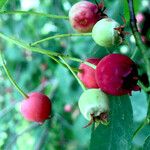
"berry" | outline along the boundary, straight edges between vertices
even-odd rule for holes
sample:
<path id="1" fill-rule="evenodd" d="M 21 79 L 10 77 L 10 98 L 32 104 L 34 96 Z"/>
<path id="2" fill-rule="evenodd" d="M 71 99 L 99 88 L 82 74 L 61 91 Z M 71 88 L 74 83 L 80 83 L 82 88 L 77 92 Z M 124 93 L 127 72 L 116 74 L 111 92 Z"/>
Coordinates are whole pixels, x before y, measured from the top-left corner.
<path id="1" fill-rule="evenodd" d="M 108 94 L 115 95 L 123 95 L 127 94 L 131 95 L 132 90 L 136 91 L 139 90 L 140 90 L 140 88 L 137 84 L 138 78 L 138 73 L 136 64 L 128 57 L 124 55 L 120 54 L 111 54 L 106 56 L 99 62 L 99 63 L 96 68 L 95 74 L 96 80 L 98 85 L 101 90 Z"/>
<path id="2" fill-rule="evenodd" d="M 95 79 L 95 69 L 94 69 L 91 67 L 83 63 L 81 63 L 79 67 L 79 69 L 82 71 L 78 73 L 78 76 L 79 78 L 87 88 L 98 88 L 98 86 Z M 100 59 L 98 58 L 88 58 L 90 59 L 86 59 L 86 61 L 92 64 L 97 65 L 99 63 Z"/>
<path id="3" fill-rule="evenodd" d="M 64 111 L 67 112 L 71 112 L 72 110 L 72 105 L 68 104 L 67 103 L 64 107 Z"/>
<path id="4" fill-rule="evenodd" d="M 82 1 L 80 2 L 79 2 L 72 6 L 72 7 L 69 12 L 69 18 L 70 22 L 74 29 L 78 31 L 79 32 L 91 32 L 94 25 L 97 21 L 107 16 L 103 13 L 104 9 L 104 5 L 102 3 L 98 5 L 92 3 L 87 1 Z"/>
<path id="5" fill-rule="evenodd" d="M 102 19 L 95 24 L 92 31 L 92 36 L 94 40 L 98 45 L 106 47 L 110 47 L 121 44 L 123 40 L 122 34 L 124 26 L 120 26 L 120 24 L 114 20 L 110 18 L 105 18 L 103 19 Z"/>
<path id="6" fill-rule="evenodd" d="M 23 100 L 21 104 L 21 112 L 25 119 L 29 120 L 30 121 L 41 123 L 42 123 L 47 119 L 50 117 L 51 111 L 51 102 L 49 98 L 45 95 L 40 93 L 35 92 L 30 94 L 29 94 L 27 99 Z"/>
<path id="7" fill-rule="evenodd" d="M 80 111 L 85 118 L 86 119 L 91 122 L 86 126 L 84 127 L 86 127 L 93 123 L 93 121 L 99 122 L 100 121 L 105 121 L 107 120 L 107 116 L 109 109 L 108 98 L 106 94 L 104 93 L 99 89 L 89 89 L 84 92 L 83 93 L 80 97 L 78 103 Z"/>

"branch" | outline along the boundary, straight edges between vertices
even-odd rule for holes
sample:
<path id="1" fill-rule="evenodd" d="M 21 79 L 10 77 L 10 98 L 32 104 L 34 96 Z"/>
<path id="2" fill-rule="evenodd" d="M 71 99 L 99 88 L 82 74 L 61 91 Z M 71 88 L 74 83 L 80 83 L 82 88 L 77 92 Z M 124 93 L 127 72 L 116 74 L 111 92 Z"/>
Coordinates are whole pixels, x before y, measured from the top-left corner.
<path id="1" fill-rule="evenodd" d="M 64 19 L 68 20 L 69 19 L 68 16 L 63 16 L 55 15 L 44 13 L 32 11 L 24 11 L 16 10 L 14 11 L 0 11 L 0 15 L 5 14 L 13 14 L 11 15 L 15 14 L 26 15 L 24 14 L 32 15 L 41 16 L 55 19 Z"/>
<path id="2" fill-rule="evenodd" d="M 147 49 L 145 45 L 143 44 L 140 33 L 139 34 L 136 22 L 135 14 L 133 4 L 133 0 L 127 0 L 128 2 L 129 9 L 130 13 L 130 21 L 131 27 L 134 37 L 136 41 L 137 46 L 142 53 L 143 55 L 143 57 L 146 67 L 148 78 L 149 84 L 150 82 L 150 63 L 147 56 L 148 56 L 147 53 Z"/>

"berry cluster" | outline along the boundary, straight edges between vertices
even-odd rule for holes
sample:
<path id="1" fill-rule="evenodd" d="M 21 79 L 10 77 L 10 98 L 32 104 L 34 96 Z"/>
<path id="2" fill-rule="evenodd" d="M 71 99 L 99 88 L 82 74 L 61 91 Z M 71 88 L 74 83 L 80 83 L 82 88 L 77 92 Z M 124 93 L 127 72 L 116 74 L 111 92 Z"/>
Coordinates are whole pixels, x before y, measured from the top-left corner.
<path id="1" fill-rule="evenodd" d="M 120 54 L 110 54 L 102 58 L 89 58 L 85 61 L 95 65 L 96 69 L 95 69 L 88 65 L 83 63 L 79 67 L 80 71 L 78 74 L 79 79 L 80 79 L 86 88 L 88 88 L 81 96 L 78 103 L 80 111 L 87 120 L 90 121 L 86 127 L 94 121 L 103 122 L 107 121 L 108 113 L 109 110 L 108 97 L 107 95 L 121 96 L 127 94 L 131 95 L 131 92 L 140 90 L 140 88 L 137 84 L 138 80 L 138 72 L 136 64 L 127 56 Z M 85 1 L 81 1 L 72 6 L 70 10 L 69 15 L 70 22 L 73 28 L 79 32 L 92 32 L 92 37 L 95 42 L 99 45 L 105 47 L 111 47 L 116 46 L 122 43 L 125 35 L 124 28 L 126 26 L 120 24 L 111 18 L 108 17 L 104 12 L 105 8 L 103 3 L 98 4 L 98 3 L 94 4 L 90 2 Z"/>
<path id="2" fill-rule="evenodd" d="M 138 72 L 136 64 L 127 56 L 120 54 L 110 54 L 102 58 L 89 58 L 85 61 L 89 63 L 80 63 L 79 70 L 77 77 L 75 74 L 75 76 L 80 84 L 80 80 L 83 88 L 84 86 L 87 88 L 80 97 L 78 102 L 79 108 L 84 117 L 90 122 L 86 127 L 95 122 L 99 122 L 106 123 L 108 118 L 109 104 L 108 95 L 121 96 L 127 94 L 131 95 L 132 91 L 137 91 L 141 88 L 137 85 L 138 79 Z M 71 24 L 73 28 L 79 32 L 84 33 L 91 32 L 92 37 L 95 42 L 99 45 L 105 47 L 111 47 L 116 46 L 122 43 L 125 35 L 124 28 L 126 26 L 120 24 L 105 14 L 105 8 L 103 3 L 97 4 L 99 3 L 94 4 L 90 2 L 86 1 L 81 1 L 72 6 L 69 12 L 69 19 Z M 12 80 L 13 83 L 23 95 L 26 99 L 22 101 L 21 106 L 21 113 L 27 120 L 42 123 L 51 116 L 51 112 L 52 106 L 50 99 L 45 95 L 41 93 L 34 92 L 27 95 L 20 90 Z M 67 112 L 71 111 L 71 106 L 66 106 L 65 111 Z M 9 74 L 7 70 L 5 65 L 3 65 L 8 75 Z M 93 68 L 88 64 L 92 64 Z"/>

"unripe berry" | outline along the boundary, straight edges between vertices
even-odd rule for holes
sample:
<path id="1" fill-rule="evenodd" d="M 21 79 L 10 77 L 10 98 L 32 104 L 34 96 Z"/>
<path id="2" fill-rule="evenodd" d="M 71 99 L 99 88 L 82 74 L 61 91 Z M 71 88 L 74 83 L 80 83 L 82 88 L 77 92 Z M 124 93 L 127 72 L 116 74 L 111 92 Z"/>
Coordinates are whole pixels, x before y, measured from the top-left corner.
<path id="1" fill-rule="evenodd" d="M 97 21 L 107 16 L 101 11 L 99 11 L 103 8 L 103 4 L 100 4 L 98 7 L 97 5 L 87 1 L 82 1 L 80 2 L 79 2 L 72 6 L 72 7 L 69 12 L 69 18 L 70 22 L 73 27 L 73 28 L 79 32 L 91 32 L 94 25 Z"/>
<path id="2" fill-rule="evenodd" d="M 98 85 L 101 90 L 108 94 L 119 96 L 119 95 L 123 95 L 127 94 L 131 95 L 132 90 L 136 91 L 139 90 L 140 90 L 140 88 L 137 84 L 138 78 L 138 72 L 136 64 L 128 57 L 124 55 L 120 54 L 110 54 L 101 59 L 101 60 L 97 66 L 95 73 L 96 80 Z"/>
<path id="3" fill-rule="evenodd" d="M 106 94 L 104 93 L 99 89 L 89 89 L 87 90 L 81 95 L 79 100 L 78 103 L 80 111 L 85 118 L 86 119 L 91 122 L 90 123 L 90 124 L 94 121 L 105 121 L 107 120 L 107 116 L 109 109 L 108 98 Z M 105 115 L 105 119 L 104 117 Z"/>
<path id="4" fill-rule="evenodd" d="M 79 67 L 79 69 L 82 71 L 78 73 L 78 76 L 79 78 L 87 88 L 98 88 L 98 86 L 95 79 L 95 69 L 94 69 L 91 67 L 83 63 L 81 63 Z M 100 59 L 98 58 L 90 58 L 86 60 L 88 62 L 92 64 L 97 65 L 99 63 Z"/>
<path id="5" fill-rule="evenodd" d="M 27 99 L 23 100 L 21 104 L 21 112 L 25 119 L 27 119 L 28 121 L 39 122 L 37 123 L 42 123 L 47 119 L 50 117 L 51 113 L 51 102 L 49 98 L 45 95 L 40 93 L 35 92 L 30 94 L 29 94 Z"/>
<path id="6" fill-rule="evenodd" d="M 92 31 L 92 36 L 94 40 L 98 45 L 106 47 L 110 47 L 121 44 L 121 43 L 123 40 L 121 36 L 119 36 L 123 33 L 121 33 L 116 29 L 120 27 L 120 24 L 114 20 L 110 18 L 105 18 L 103 19 L 102 19 L 95 24 Z"/>

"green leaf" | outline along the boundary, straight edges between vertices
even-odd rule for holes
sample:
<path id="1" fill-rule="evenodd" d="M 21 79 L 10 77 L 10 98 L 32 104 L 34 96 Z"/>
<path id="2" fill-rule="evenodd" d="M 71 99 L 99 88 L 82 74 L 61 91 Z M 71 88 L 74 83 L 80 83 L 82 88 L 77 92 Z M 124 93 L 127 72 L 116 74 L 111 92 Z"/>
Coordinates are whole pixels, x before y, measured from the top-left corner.
<path id="1" fill-rule="evenodd" d="M 143 150 L 149 150 L 150 148 L 150 136 L 148 136 L 145 141 L 143 148 Z"/>
<path id="2" fill-rule="evenodd" d="M 2 9 L 2 8 L 6 3 L 8 0 L 0 0 L 0 9 Z"/>
<path id="3" fill-rule="evenodd" d="M 100 125 L 98 126 L 92 134 L 91 141 L 90 149 L 93 150 L 98 150 L 102 149 L 107 150 L 129 150 L 131 146 L 131 138 L 133 131 L 132 127 L 133 125 L 133 114 L 130 100 L 128 96 L 115 97 L 111 96 L 110 99 L 110 118 L 109 120 L 110 122 L 108 126 Z"/>

